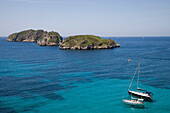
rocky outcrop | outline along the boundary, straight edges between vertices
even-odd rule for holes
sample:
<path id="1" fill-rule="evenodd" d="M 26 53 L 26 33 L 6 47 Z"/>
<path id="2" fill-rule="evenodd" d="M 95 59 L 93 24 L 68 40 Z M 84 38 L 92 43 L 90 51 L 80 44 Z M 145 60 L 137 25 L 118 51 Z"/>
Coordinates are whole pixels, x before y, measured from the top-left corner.
<path id="1" fill-rule="evenodd" d="M 32 29 L 28 30 L 22 31 L 18 33 L 14 33 L 8 36 L 7 41 L 23 42 L 38 42 L 36 43 L 42 46 L 58 46 L 60 42 L 61 43 L 62 42 L 62 38 L 57 32 L 51 31 L 53 32 L 49 32 L 42 30 L 33 30 Z"/>
<path id="2" fill-rule="evenodd" d="M 49 32 L 46 36 L 41 39 L 37 40 L 37 44 L 41 46 L 59 46 L 59 45 L 62 41 L 62 37 L 56 32 L 52 32 L 54 31 L 50 32 Z"/>
<path id="3" fill-rule="evenodd" d="M 59 48 L 62 49 L 80 50 L 98 49 L 111 49 L 116 47 L 120 47 L 120 46 L 116 41 L 109 39 L 103 39 L 97 36 L 91 35 L 78 35 L 76 36 L 72 36 L 68 37 L 65 39 L 64 40 L 60 45 Z"/>

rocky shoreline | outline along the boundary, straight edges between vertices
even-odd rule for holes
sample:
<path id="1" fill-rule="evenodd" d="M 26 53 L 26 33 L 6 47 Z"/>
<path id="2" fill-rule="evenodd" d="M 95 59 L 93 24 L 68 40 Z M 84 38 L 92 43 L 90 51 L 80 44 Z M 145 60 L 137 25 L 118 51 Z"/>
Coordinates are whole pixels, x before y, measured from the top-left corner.
<path id="1" fill-rule="evenodd" d="M 120 47 L 120 45 L 118 44 L 111 46 L 93 46 L 79 47 L 81 46 L 73 47 L 64 47 L 60 45 L 59 48 L 63 50 L 85 50 L 98 49 L 112 49 L 118 47 Z"/>
<path id="2" fill-rule="evenodd" d="M 37 44 L 41 46 L 59 46 L 59 43 L 57 43 L 51 42 L 51 43 L 43 41 L 37 41 Z"/>

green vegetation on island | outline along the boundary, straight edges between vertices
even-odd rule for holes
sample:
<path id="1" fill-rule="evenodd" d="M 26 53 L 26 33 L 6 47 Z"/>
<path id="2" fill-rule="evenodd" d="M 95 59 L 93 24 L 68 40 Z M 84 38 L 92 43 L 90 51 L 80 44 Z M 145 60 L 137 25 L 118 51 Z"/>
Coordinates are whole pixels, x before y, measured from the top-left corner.
<path id="1" fill-rule="evenodd" d="M 53 31 L 49 32 L 42 30 L 35 30 L 29 29 L 31 30 L 27 30 L 16 33 L 14 33 L 8 36 L 7 41 L 24 42 L 37 42 L 38 45 L 43 46 L 58 46 L 59 44 L 59 48 L 62 49 L 82 50 L 95 49 L 109 49 L 117 47 L 120 47 L 120 45 L 115 41 L 108 38 L 109 39 L 103 39 L 98 36 L 90 35 L 82 35 L 70 36 L 63 40 L 59 33 Z"/>
<path id="2" fill-rule="evenodd" d="M 36 43 L 42 46 L 58 46 L 60 42 L 61 43 L 62 42 L 62 38 L 59 34 L 59 33 L 53 31 L 49 32 L 42 30 L 35 30 L 29 29 L 31 30 L 27 30 L 16 33 L 14 33 L 8 36 L 7 41 L 25 42 L 38 42 Z"/>
<path id="3" fill-rule="evenodd" d="M 60 49 L 71 49 L 75 50 L 77 49 L 81 50 L 96 49 L 109 49 L 117 47 L 121 47 L 120 46 L 116 41 L 109 39 L 103 39 L 97 36 L 91 35 L 79 35 L 75 36 L 70 36 L 65 39 L 64 40 L 60 45 Z"/>

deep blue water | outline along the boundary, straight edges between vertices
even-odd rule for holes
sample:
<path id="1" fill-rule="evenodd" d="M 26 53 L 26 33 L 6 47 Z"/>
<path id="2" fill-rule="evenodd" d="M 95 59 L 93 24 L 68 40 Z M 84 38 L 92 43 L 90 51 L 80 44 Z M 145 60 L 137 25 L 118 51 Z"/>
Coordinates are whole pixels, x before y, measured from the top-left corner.
<path id="1" fill-rule="evenodd" d="M 141 113 L 145 112 L 164 113 L 170 112 L 170 37 L 144 37 L 146 38 L 135 37 L 113 38 L 115 40 L 120 44 L 120 48 L 104 50 L 87 50 L 83 51 L 79 50 L 61 50 L 57 47 L 47 47 L 39 46 L 35 43 L 23 42 L 5 42 L 6 38 L 0 38 L 0 109 L 0 113 L 14 112 L 15 113 L 28 113 L 33 112 L 48 113 L 52 112 L 61 113 L 115 113 L 119 112 L 124 113 L 133 112 Z M 129 84 L 130 78 L 139 62 L 141 60 L 140 83 L 140 87 L 147 89 L 154 93 L 154 102 L 145 102 L 145 108 L 141 109 L 127 106 L 124 105 L 121 100 L 125 90 Z M 132 87 L 136 87 L 135 79 Z M 126 62 L 129 58 L 133 60 L 130 62 Z M 125 97 L 128 98 L 128 94 L 126 93 Z"/>

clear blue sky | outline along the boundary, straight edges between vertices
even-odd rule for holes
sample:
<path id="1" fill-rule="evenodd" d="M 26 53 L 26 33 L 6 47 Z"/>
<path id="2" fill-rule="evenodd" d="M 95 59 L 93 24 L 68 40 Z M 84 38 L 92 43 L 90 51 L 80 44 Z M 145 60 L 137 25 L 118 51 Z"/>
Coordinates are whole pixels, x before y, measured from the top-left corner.
<path id="1" fill-rule="evenodd" d="M 92 34 L 102 36 L 170 36 L 170 0 L 0 0 L 0 36 L 7 36 L 12 33 L 28 29 L 41 29 L 49 31 L 53 30 L 59 32 L 62 36 L 66 36 L 80 34 Z"/>

